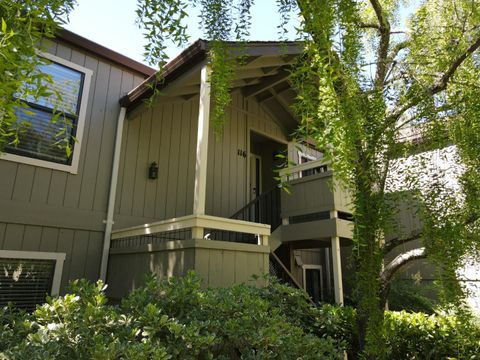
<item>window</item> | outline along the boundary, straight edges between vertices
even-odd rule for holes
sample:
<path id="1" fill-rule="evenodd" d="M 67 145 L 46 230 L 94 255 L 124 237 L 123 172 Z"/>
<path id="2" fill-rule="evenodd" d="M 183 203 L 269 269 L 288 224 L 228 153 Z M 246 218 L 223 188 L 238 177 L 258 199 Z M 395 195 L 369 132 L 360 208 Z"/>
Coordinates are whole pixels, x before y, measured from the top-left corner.
<path id="1" fill-rule="evenodd" d="M 47 294 L 54 295 L 58 295 L 61 279 L 63 264 L 65 257 L 65 253 L 29 252 L 0 250 L 0 307 L 12 302 L 16 307 L 30 311 L 34 309 L 36 305 L 44 302 Z"/>
<path id="2" fill-rule="evenodd" d="M 60 58 L 47 54 L 41 55 L 51 61 L 39 67 L 40 72 L 50 75 L 53 83 L 46 84 L 51 95 L 35 99 L 32 95 L 22 99 L 28 107 L 16 110 L 19 121 L 24 121 L 30 124 L 19 136 L 19 143 L 15 146 L 9 146 L 5 149 L 7 153 L 0 158 L 74 173 L 77 173 L 81 141 L 82 137 L 91 75 L 91 71 Z M 71 150 L 70 154 L 66 152 L 67 143 Z"/>

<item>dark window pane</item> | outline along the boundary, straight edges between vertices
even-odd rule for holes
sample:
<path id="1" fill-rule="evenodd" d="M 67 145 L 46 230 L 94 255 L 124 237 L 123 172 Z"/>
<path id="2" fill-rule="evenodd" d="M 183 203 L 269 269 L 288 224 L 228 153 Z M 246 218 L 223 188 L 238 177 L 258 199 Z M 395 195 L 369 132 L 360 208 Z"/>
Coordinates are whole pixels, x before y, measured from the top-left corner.
<path id="1" fill-rule="evenodd" d="M 17 109 L 17 116 L 19 120 L 28 122 L 31 126 L 26 126 L 22 131 L 19 137 L 19 143 L 16 147 L 12 146 L 8 146 L 6 150 L 11 153 L 31 157 L 63 164 L 69 164 L 70 160 L 67 154 L 64 146 L 60 146 L 57 142 L 62 138 L 65 138 L 65 134 L 58 135 L 63 129 L 69 139 L 73 129 L 65 124 L 65 119 L 59 118 L 54 124 L 51 120 L 52 114 L 44 111 L 31 108 L 25 110 L 21 109 Z"/>
<path id="2" fill-rule="evenodd" d="M 27 310 L 33 310 L 37 304 L 45 302 L 46 297 L 51 291 L 55 266 L 55 260 L 12 259 L 10 258 L 0 258 L 0 306 L 4 306 L 11 302 L 17 307 Z"/>
<path id="3" fill-rule="evenodd" d="M 44 83 L 47 87 L 50 94 L 49 96 L 36 99 L 30 95 L 22 99 L 30 103 L 36 104 L 47 108 L 72 115 L 78 115 L 78 111 L 80 100 L 80 93 L 83 82 L 83 74 L 77 71 L 55 63 L 53 63 L 39 66 L 39 72 L 50 75 L 53 81 Z"/>

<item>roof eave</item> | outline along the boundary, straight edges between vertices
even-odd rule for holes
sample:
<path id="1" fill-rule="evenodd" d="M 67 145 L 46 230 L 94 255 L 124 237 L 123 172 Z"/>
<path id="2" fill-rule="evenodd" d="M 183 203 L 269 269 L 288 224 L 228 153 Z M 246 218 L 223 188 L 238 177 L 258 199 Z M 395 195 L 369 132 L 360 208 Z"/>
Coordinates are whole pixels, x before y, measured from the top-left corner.
<path id="1" fill-rule="evenodd" d="M 125 67 L 138 73 L 145 77 L 150 76 L 156 73 L 156 70 L 119 53 L 105 47 L 79 35 L 63 28 L 59 28 L 56 34 L 56 37 L 64 42 L 93 53 L 105 59 Z"/>
<path id="2" fill-rule="evenodd" d="M 141 104 L 142 100 L 148 96 L 152 95 L 154 87 L 160 88 L 165 86 L 180 76 L 184 70 L 188 69 L 206 59 L 207 51 L 207 43 L 205 40 L 199 39 L 185 50 L 178 56 L 167 64 L 166 64 L 161 73 L 156 73 L 152 75 L 126 95 L 121 98 L 120 101 L 121 106 L 126 107 L 129 112 Z"/>

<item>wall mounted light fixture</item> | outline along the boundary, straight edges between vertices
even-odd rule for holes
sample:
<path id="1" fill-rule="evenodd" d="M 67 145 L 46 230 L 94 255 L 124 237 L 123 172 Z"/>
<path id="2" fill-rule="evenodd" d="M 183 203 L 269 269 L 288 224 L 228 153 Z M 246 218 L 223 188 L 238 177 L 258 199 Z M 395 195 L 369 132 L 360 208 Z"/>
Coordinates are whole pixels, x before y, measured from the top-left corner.
<path id="1" fill-rule="evenodd" d="M 158 177 L 158 166 L 156 162 L 152 162 L 148 170 L 148 178 L 151 179 L 157 179 Z"/>

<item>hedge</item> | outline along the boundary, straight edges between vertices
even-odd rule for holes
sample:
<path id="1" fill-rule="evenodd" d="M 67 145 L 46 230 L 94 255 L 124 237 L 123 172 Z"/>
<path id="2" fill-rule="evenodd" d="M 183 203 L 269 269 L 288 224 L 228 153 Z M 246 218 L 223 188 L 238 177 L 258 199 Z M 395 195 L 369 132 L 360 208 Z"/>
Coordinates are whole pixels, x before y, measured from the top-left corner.
<path id="1" fill-rule="evenodd" d="M 356 350 L 355 313 L 354 308 L 329 305 L 312 306 L 306 293 L 272 281 L 264 288 L 243 284 L 225 288 L 202 289 L 200 280 L 192 272 L 182 278 L 174 278 L 160 282 L 152 275 L 144 287 L 134 291 L 118 305 L 109 305 L 104 292 L 105 288 L 101 283 L 93 284 L 81 279 L 72 283 L 67 295 L 50 299 L 31 314 L 17 311 L 12 306 L 0 310 L 0 359 L 252 359 L 343 359 L 344 349 L 352 360 L 359 357 Z M 385 359 L 480 359 L 480 328 L 464 317 L 441 313 L 430 315 L 421 313 L 385 312 L 384 338 L 387 345 Z"/>

